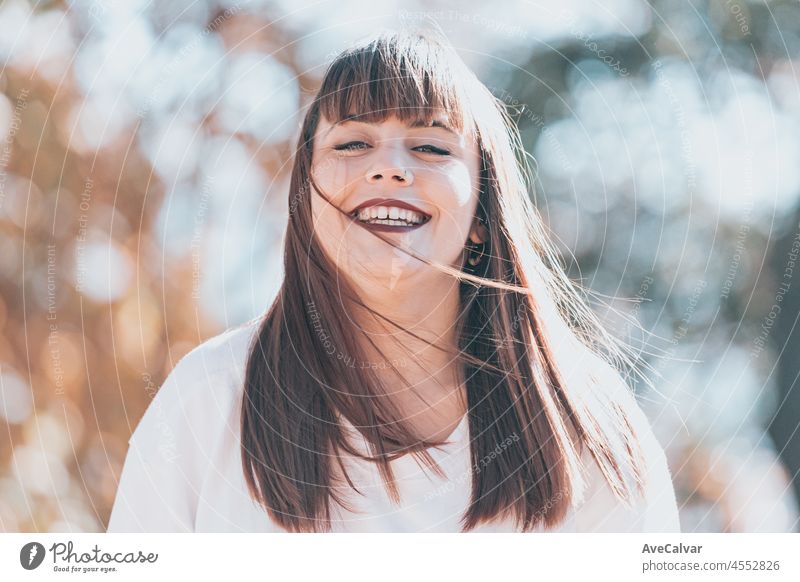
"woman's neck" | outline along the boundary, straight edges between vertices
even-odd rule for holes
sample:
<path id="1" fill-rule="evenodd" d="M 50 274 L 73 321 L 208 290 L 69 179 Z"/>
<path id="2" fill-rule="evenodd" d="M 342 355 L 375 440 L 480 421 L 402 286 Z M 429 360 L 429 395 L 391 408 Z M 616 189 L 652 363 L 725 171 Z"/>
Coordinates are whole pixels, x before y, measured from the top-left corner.
<path id="1" fill-rule="evenodd" d="M 407 278 L 399 280 L 393 286 L 374 282 L 361 284 L 357 287 L 359 295 L 366 305 L 397 325 L 395 326 L 361 307 L 349 311 L 356 325 L 365 333 L 363 353 L 368 362 L 377 370 L 394 370 L 399 376 L 385 375 L 389 396 L 405 416 L 421 417 L 423 424 L 448 424 L 463 415 L 466 409 L 463 377 L 458 351 L 457 320 L 460 309 L 459 280 L 445 275 L 422 281 Z"/>

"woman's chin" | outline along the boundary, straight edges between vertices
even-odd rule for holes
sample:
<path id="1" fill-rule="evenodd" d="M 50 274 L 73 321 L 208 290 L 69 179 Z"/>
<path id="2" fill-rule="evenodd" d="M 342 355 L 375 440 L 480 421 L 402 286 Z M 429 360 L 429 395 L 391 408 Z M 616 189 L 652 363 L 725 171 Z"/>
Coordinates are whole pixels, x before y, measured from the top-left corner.
<path id="1" fill-rule="evenodd" d="M 386 253 L 381 257 L 374 256 L 353 258 L 350 263 L 351 267 L 350 272 L 358 283 L 362 282 L 381 285 L 393 289 L 400 281 L 412 279 L 417 280 L 431 269 L 423 262 L 405 254 L 398 256 L 401 251 L 392 253 Z"/>

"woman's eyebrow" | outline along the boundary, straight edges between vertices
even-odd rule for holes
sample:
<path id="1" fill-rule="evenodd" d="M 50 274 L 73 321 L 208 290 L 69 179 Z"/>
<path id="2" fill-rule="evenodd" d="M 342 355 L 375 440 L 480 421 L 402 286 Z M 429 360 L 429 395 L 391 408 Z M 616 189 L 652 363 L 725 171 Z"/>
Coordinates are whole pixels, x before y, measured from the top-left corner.
<path id="1" fill-rule="evenodd" d="M 457 132 L 447 125 L 445 121 L 437 119 L 432 120 L 430 124 L 421 119 L 416 119 L 406 126 L 412 128 L 422 128 L 431 127 L 443 129 L 457 136 L 459 135 Z M 325 137 L 334 129 L 345 124 L 353 123 L 367 125 L 373 125 L 367 122 L 360 121 L 351 117 L 347 117 L 332 124 L 325 133 Z"/>
<path id="2" fill-rule="evenodd" d="M 409 124 L 409 128 L 420 128 L 431 127 L 440 128 L 445 130 L 458 136 L 457 132 L 447 125 L 445 121 L 439 119 L 435 119 L 428 125 L 423 119 L 418 119 Z"/>

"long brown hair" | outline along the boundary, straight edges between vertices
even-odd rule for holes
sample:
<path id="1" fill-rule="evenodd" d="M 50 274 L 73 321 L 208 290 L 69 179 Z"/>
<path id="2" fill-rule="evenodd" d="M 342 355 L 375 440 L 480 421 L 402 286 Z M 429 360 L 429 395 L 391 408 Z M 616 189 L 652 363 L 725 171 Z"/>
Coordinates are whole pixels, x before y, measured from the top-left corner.
<path id="1" fill-rule="evenodd" d="M 532 180 L 519 133 L 503 106 L 464 64 L 446 40 L 428 32 L 383 31 L 341 53 L 328 68 L 319 91 L 305 115 L 295 156 L 289 191 L 290 213 L 284 248 L 284 280 L 255 337 L 246 368 L 241 427 L 243 468 L 250 493 L 278 525 L 290 531 L 330 531 L 333 501 L 348 508 L 346 492 L 358 489 L 346 474 L 340 451 L 376 464 L 392 499 L 399 499 L 390 464 L 399 455 L 411 453 L 442 475 L 426 448 L 442 443 L 421 439 L 383 394 L 382 376 L 373 369 L 352 365 L 361 360 L 363 342 L 343 306 L 354 302 L 395 326 L 362 302 L 355 288 L 324 253 L 313 231 L 311 196 L 319 195 L 331 202 L 314 183 L 311 168 L 314 135 L 321 115 L 332 123 L 354 116 L 371 123 L 393 115 L 405 121 L 424 119 L 428 124 L 434 111 L 447 111 L 449 122 L 478 141 L 481 159 L 478 213 L 489 229 L 483 258 L 476 267 L 466 262 L 461 270 L 416 257 L 459 279 L 461 305 L 456 325 L 460 362 L 465 371 L 471 456 L 474 466 L 512 436 L 515 443 L 472 474 L 471 502 L 460 522 L 464 531 L 494 520 L 512 517 L 520 531 L 557 526 L 581 497 L 584 488 L 581 455 L 586 446 L 614 492 L 627 505 L 643 490 L 644 459 L 624 407 L 615 391 L 625 384 L 615 368 L 632 361 L 596 318 L 577 286 L 568 279 L 530 198 Z M 347 419 L 367 439 L 370 455 L 353 447 L 339 419 Z M 390 238 L 375 235 L 396 247 Z"/>

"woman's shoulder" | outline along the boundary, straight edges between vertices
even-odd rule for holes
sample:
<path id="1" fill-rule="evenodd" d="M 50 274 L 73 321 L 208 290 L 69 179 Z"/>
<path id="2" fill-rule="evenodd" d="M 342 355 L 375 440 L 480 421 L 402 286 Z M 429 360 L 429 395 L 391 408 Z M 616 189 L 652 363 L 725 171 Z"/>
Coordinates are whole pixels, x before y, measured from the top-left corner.
<path id="1" fill-rule="evenodd" d="M 216 335 L 205 340 L 192 349 L 178 361 L 174 370 L 182 369 L 196 373 L 211 374 L 227 373 L 242 376 L 247 362 L 252 342 L 263 320 L 261 316 L 247 322 L 227 329 Z"/>
<path id="2" fill-rule="evenodd" d="M 129 440 L 129 447 L 107 531 L 124 532 L 161 532 L 194 531 L 196 513 L 203 483 L 210 469 L 213 455 L 226 434 L 236 430 L 235 413 L 251 341 L 259 328 L 259 320 L 254 320 L 231 328 L 201 343 L 180 359 L 154 395 Z"/>
<path id="3" fill-rule="evenodd" d="M 202 342 L 179 359 L 157 391 L 130 439 L 144 438 L 143 433 L 162 430 L 165 422 L 175 427 L 186 427 L 207 430 L 217 421 L 223 419 L 225 414 L 235 402 L 243 386 L 245 369 L 252 341 L 260 326 L 261 319 L 257 318 L 226 330 Z"/>
<path id="4" fill-rule="evenodd" d="M 587 367 L 589 381 L 584 384 L 583 402 L 591 408 L 599 426 L 606 430 L 612 440 L 618 459 L 628 455 L 630 443 L 628 437 L 633 436 L 638 443 L 644 465 L 643 484 L 643 495 L 636 498 L 630 507 L 621 503 L 609 486 L 597 461 L 586 449 L 583 454 L 582 460 L 587 471 L 587 483 L 588 489 L 583 506 L 579 513 L 584 531 L 619 531 L 674 532 L 679 531 L 678 514 L 673 483 L 664 448 L 656 438 L 651 422 L 641 406 L 634 392 L 617 369 L 602 358 L 595 357 Z M 613 435 L 620 413 L 631 434 L 625 435 Z M 633 483 L 636 479 L 626 466 L 624 470 L 628 483 Z"/>

